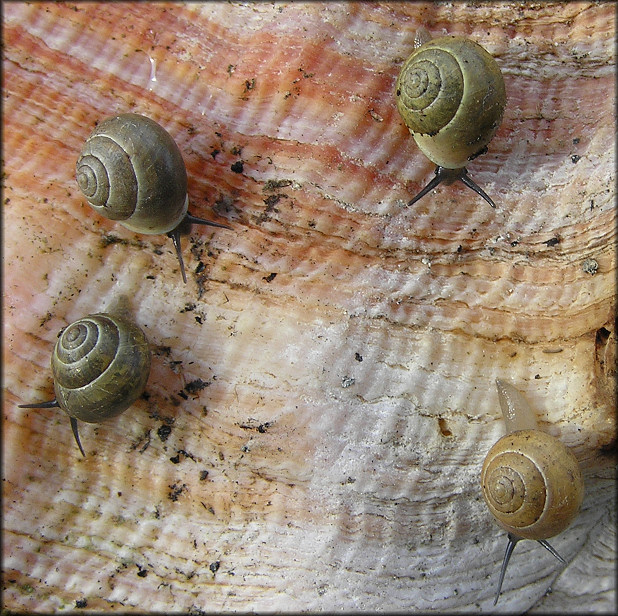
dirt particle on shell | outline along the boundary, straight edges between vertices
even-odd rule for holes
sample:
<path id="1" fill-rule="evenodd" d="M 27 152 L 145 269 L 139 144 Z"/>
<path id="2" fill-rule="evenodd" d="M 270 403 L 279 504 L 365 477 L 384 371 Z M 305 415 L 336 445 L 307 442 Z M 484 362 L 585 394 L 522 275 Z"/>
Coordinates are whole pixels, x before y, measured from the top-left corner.
<path id="1" fill-rule="evenodd" d="M 448 428 L 448 424 L 444 418 L 439 418 L 438 421 L 438 425 L 442 436 L 447 437 L 451 437 L 452 435 L 452 431 Z"/>
<path id="2" fill-rule="evenodd" d="M 271 192 L 281 188 L 287 187 L 292 185 L 292 180 L 286 179 L 279 180 L 268 180 L 264 185 L 262 192 L 266 193 L 267 192 Z"/>
<path id="3" fill-rule="evenodd" d="M 347 388 L 355 384 L 355 379 L 354 377 L 344 376 L 341 381 L 341 385 L 343 388 Z"/>
<path id="4" fill-rule="evenodd" d="M 157 434 L 162 442 L 166 441 L 170 435 L 172 430 L 170 426 L 164 424 L 159 427 L 157 431 Z"/>
<path id="5" fill-rule="evenodd" d="M 582 267 L 583 271 L 591 275 L 593 275 L 597 273 L 599 267 L 598 262 L 594 259 L 588 258 L 582 263 Z"/>
<path id="6" fill-rule="evenodd" d="M 210 385 L 211 383 L 198 378 L 192 381 L 185 385 L 184 390 L 187 394 L 191 395 L 195 395 Z"/>
<path id="7" fill-rule="evenodd" d="M 187 485 L 183 483 L 179 484 L 174 483 L 174 484 L 168 486 L 170 490 L 168 497 L 171 502 L 176 502 L 182 493 L 187 490 Z"/>
<path id="8" fill-rule="evenodd" d="M 40 320 L 40 324 L 39 322 L 40 327 L 44 326 L 48 321 L 52 319 L 54 315 L 50 312 L 47 312 L 44 317 Z"/>
<path id="9" fill-rule="evenodd" d="M 262 201 L 269 207 L 271 207 L 277 204 L 280 200 L 282 196 L 285 197 L 285 195 L 278 194 L 274 194 L 269 196 L 265 199 Z"/>

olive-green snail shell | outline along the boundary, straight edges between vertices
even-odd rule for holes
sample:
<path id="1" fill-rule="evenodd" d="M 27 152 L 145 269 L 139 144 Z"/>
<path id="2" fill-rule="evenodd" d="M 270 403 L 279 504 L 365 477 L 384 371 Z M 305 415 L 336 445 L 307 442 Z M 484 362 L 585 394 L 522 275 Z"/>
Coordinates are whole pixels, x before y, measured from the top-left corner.
<path id="1" fill-rule="evenodd" d="M 51 360 L 56 400 L 59 406 L 70 416 L 85 422 L 96 423 L 118 415 L 128 409 L 143 392 L 150 372 L 151 355 L 147 339 L 141 329 L 128 319 L 101 313 L 89 315 L 70 324 L 62 333 L 56 343 Z"/>
<path id="2" fill-rule="evenodd" d="M 186 168 L 179 149 L 169 133 L 156 122 L 145 116 L 129 113 L 119 115 L 103 120 L 87 138 L 76 164 L 76 177 L 80 189 L 93 209 L 106 218 L 116 220 L 129 229 L 140 233 L 151 234 L 168 233 L 177 227 L 185 217 L 188 208 Z"/>
<path id="3" fill-rule="evenodd" d="M 446 36 L 433 39 L 416 49 L 405 62 L 397 79 L 396 90 L 397 107 L 418 146 L 429 159 L 441 168 L 456 169 L 465 167 L 468 161 L 483 153 L 501 123 L 506 103 L 506 93 L 501 71 L 492 56 L 478 44 L 466 38 L 458 36 Z"/>
<path id="4" fill-rule="evenodd" d="M 568 527 L 579 511 L 583 497 L 583 482 L 578 462 L 572 452 L 556 438 L 540 430 L 522 430 L 507 434 L 494 444 L 486 456 L 481 472 L 481 483 L 484 498 L 494 518 L 507 532 L 524 539 L 547 539 L 560 533 Z"/>

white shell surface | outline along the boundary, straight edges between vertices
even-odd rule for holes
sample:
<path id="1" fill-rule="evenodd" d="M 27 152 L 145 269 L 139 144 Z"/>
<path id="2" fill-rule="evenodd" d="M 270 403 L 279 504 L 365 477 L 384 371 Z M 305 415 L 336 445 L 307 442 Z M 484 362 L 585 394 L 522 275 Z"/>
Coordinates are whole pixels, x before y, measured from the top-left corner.
<path id="1" fill-rule="evenodd" d="M 498 608 L 513 611 L 615 610 L 615 327 L 616 279 L 614 6 L 610 3 L 495 4 L 327 3 L 82 4 L 6 3 L 3 7 L 4 44 L 3 357 L 3 602 L 6 609 L 53 611 L 85 605 L 90 610 L 181 611 L 322 610 L 491 611 L 506 540 L 482 501 L 478 474 L 489 447 L 505 432 L 494 383 L 498 377 L 516 386 L 536 411 L 539 424 L 570 447 L 581 464 L 587 490 L 580 517 L 551 543 L 570 564 L 566 569 L 534 542 L 520 542 L 510 563 Z M 507 111 L 487 154 L 470 163 L 469 173 L 499 206 L 494 210 L 465 186 L 440 187 L 410 208 L 403 206 L 434 174 L 397 113 L 393 85 L 421 24 L 434 35 L 461 34 L 477 40 L 496 58 L 506 80 Z M 189 282 L 183 286 L 170 239 L 139 235 L 96 215 L 81 197 L 73 174 L 83 140 L 103 117 L 129 111 L 146 114 L 170 131 L 188 165 L 190 213 L 232 225 L 233 231 L 196 226 L 182 241 Z M 73 442 L 67 417 L 57 410 L 17 409 L 53 396 L 49 359 L 59 329 L 85 314 L 109 310 L 124 298 L 154 348 L 147 394 L 116 420 L 80 428 L 85 460 Z"/>

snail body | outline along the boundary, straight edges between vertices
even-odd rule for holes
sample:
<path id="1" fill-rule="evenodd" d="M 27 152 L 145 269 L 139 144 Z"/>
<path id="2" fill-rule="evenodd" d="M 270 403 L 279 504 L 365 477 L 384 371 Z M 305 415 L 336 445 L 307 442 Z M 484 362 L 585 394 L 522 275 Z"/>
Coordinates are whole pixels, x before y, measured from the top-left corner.
<path id="1" fill-rule="evenodd" d="M 167 234 L 173 239 L 184 282 L 186 278 L 180 247 L 180 226 L 186 222 L 225 228 L 231 227 L 192 216 L 188 212 L 187 177 L 186 168 L 179 149 L 169 133 L 156 122 L 142 115 L 127 113 L 108 118 L 102 121 L 87 138 L 76 164 L 76 177 L 79 188 L 93 209 L 106 218 L 117 221 L 130 230 L 146 234 Z"/>
<path id="2" fill-rule="evenodd" d="M 561 561 L 565 562 L 546 540 L 560 533 L 567 528 L 576 517 L 583 499 L 583 480 L 577 459 L 558 439 L 538 429 L 534 414 L 521 394 L 511 385 L 502 381 L 497 381 L 500 403 L 507 426 L 507 434 L 494 444 L 486 456 L 481 472 L 481 483 L 483 496 L 487 505 L 498 524 L 507 531 L 509 538 L 501 571 L 495 605 L 498 600 L 507 565 L 516 543 L 522 539 L 535 539 Z"/>
<path id="3" fill-rule="evenodd" d="M 457 36 L 445 36 L 430 40 L 420 45 L 406 60 L 397 79 L 396 88 L 397 108 L 420 149 L 437 166 L 435 178 L 407 205 L 412 204 L 441 183 L 449 184 L 459 179 L 480 195 L 494 207 L 494 203 L 469 176 L 466 169 L 467 163 L 485 152 L 501 122 L 506 104 L 506 93 L 501 71 L 492 56 L 478 44 L 468 38 Z"/>
<path id="4" fill-rule="evenodd" d="M 61 332 L 53 351 L 51 359 L 55 398 L 46 403 L 20 405 L 20 408 L 42 408 L 59 407 L 69 415 L 74 436 L 80 451 L 85 455 L 78 435 L 77 422 L 97 423 L 116 416 L 128 409 L 143 392 L 150 372 L 151 355 L 147 339 L 141 329 L 131 321 L 123 317 L 102 313 L 87 316 L 72 323 Z"/>

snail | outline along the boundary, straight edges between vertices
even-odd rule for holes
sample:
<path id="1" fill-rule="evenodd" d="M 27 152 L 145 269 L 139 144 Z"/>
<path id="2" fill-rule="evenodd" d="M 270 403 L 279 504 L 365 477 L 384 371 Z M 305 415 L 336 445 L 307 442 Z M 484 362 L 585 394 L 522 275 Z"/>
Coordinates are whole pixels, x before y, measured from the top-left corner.
<path id="1" fill-rule="evenodd" d="M 76 164 L 76 177 L 79 188 L 92 208 L 106 218 L 119 221 L 125 227 L 136 232 L 148 234 L 166 234 L 173 240 L 184 283 L 186 278 L 180 243 L 180 228 L 189 223 L 232 229 L 227 225 L 202 219 L 188 214 L 187 173 L 180 151 L 168 132 L 152 119 L 138 114 L 127 113 L 108 118 L 101 122 L 86 140 Z"/>
<path id="2" fill-rule="evenodd" d="M 407 205 L 411 205 L 442 183 L 449 184 L 459 180 L 486 200 L 492 207 L 496 207 L 494 202 L 468 175 L 466 164 L 487 151 L 487 147 L 501 123 L 506 103 L 505 84 L 500 70 L 494 59 L 483 47 L 469 39 L 459 36 L 445 36 L 429 40 L 429 36 L 423 29 L 415 39 L 416 50 L 406 59 L 396 82 L 396 99 L 399 112 L 421 151 L 436 165 L 435 176 Z"/>
<path id="3" fill-rule="evenodd" d="M 104 313 L 89 315 L 70 324 L 60 333 L 51 358 L 55 396 L 53 400 L 36 404 L 21 404 L 18 408 L 47 408 L 60 407 L 68 414 L 74 437 L 81 453 L 85 456 L 78 434 L 78 420 L 90 423 L 97 423 L 120 414 L 129 408 L 143 392 L 150 372 L 151 355 L 147 339 L 141 329 L 127 318 Z"/>
<path id="4" fill-rule="evenodd" d="M 481 472 L 481 486 L 486 503 L 497 522 L 508 534 L 508 542 L 500 574 L 494 606 L 498 600 L 507 566 L 516 543 L 522 539 L 535 539 L 562 563 L 567 563 L 546 540 L 560 533 L 568 527 L 577 515 L 582 502 L 584 489 L 581 472 L 576 457 L 558 439 L 538 429 L 534 413 L 521 393 L 508 383 L 497 379 L 498 394 L 508 433 L 494 444 L 486 456 Z"/>

